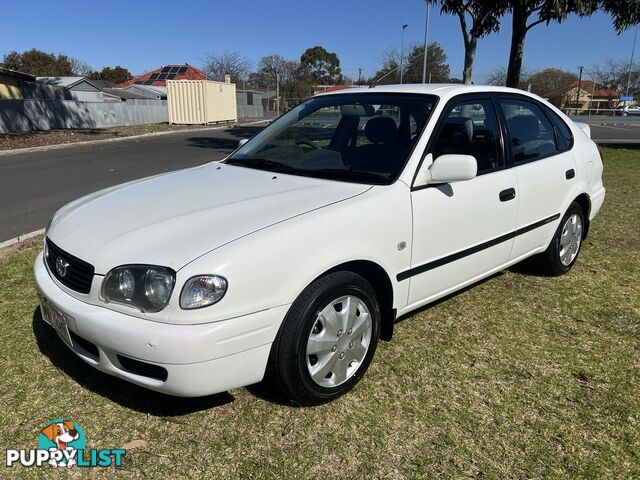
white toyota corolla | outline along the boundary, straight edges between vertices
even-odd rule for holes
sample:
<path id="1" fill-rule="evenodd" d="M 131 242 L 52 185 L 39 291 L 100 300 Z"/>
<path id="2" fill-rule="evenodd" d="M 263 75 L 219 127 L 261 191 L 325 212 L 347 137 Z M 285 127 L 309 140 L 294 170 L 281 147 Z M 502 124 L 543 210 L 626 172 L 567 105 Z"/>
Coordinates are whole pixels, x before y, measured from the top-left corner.
<path id="1" fill-rule="evenodd" d="M 453 85 L 405 85 L 355 89 L 313 97 L 281 117 L 222 161 L 127 183 L 76 200 L 56 213 L 47 230 L 44 250 L 33 265 L 43 316 L 75 354 L 100 370 L 151 389 L 179 396 L 201 396 L 259 382 L 266 376 L 290 398 L 304 405 L 332 399 L 353 387 L 368 369 L 379 339 L 390 340 L 396 318 L 531 256 L 538 270 L 553 275 L 565 274 L 575 263 L 590 223 L 604 202 L 603 161 L 586 125 L 575 124 L 552 105 L 531 94 L 506 88 Z"/>

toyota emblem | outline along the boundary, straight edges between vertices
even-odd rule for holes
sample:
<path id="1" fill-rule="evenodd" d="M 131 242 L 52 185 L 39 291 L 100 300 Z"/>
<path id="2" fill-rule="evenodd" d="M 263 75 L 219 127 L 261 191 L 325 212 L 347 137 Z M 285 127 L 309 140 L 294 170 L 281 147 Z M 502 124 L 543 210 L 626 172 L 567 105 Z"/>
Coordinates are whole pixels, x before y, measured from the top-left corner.
<path id="1" fill-rule="evenodd" d="M 58 256 L 55 263 L 57 272 L 58 273 L 60 277 L 65 277 L 67 273 L 67 270 L 69 266 L 69 264 L 63 257 L 59 256 Z"/>

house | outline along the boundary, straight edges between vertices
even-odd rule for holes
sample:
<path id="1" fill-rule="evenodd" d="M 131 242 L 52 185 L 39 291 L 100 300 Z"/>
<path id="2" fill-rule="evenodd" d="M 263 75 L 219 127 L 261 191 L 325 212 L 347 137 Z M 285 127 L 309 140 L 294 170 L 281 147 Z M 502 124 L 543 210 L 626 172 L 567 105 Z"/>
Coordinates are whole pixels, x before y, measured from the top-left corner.
<path id="1" fill-rule="evenodd" d="M 99 81 L 90 80 L 85 77 L 77 76 L 71 77 L 36 77 L 37 82 L 46 85 L 60 87 L 70 93 L 70 98 L 74 100 L 85 102 L 101 102 L 105 101 L 103 92 L 98 83 Z"/>
<path id="2" fill-rule="evenodd" d="M 611 88 L 597 84 L 588 80 L 583 80 L 580 84 L 580 90 L 578 94 L 578 81 L 572 82 L 569 86 L 568 90 L 564 93 L 562 105 L 563 109 L 569 109 L 573 112 L 581 113 L 588 110 L 595 111 L 606 109 L 612 109 L 616 107 L 619 101 L 620 93 L 617 88 Z"/>
<path id="3" fill-rule="evenodd" d="M 36 77 L 30 74 L 6 68 L 0 67 L 0 100 L 11 99 L 21 99 L 22 97 L 21 87 L 26 82 L 31 82 L 35 81 Z"/>
<path id="4" fill-rule="evenodd" d="M 169 65 L 161 67 L 153 71 L 132 79 L 119 85 L 120 88 L 125 88 L 134 85 L 139 85 L 161 87 L 166 87 L 166 80 L 206 80 L 207 78 L 203 72 L 197 68 L 187 64 L 182 65 Z"/>

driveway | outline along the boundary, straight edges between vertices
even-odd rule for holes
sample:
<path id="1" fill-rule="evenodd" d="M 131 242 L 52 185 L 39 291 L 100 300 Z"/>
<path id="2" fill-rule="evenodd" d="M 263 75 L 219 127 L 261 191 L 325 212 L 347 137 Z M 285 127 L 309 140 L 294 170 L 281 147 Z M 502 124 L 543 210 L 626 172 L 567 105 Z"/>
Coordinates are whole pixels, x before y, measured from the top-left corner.
<path id="1" fill-rule="evenodd" d="M 116 142 L 104 142 L 84 145 L 80 144 L 58 149 L 0 156 L 0 242 L 43 228 L 57 209 L 74 199 L 103 188 L 168 171 L 186 168 L 221 159 L 236 148 L 239 139 L 251 137 L 263 127 L 247 126 L 229 128 L 222 130 L 207 130 L 175 133 L 124 140 Z"/>

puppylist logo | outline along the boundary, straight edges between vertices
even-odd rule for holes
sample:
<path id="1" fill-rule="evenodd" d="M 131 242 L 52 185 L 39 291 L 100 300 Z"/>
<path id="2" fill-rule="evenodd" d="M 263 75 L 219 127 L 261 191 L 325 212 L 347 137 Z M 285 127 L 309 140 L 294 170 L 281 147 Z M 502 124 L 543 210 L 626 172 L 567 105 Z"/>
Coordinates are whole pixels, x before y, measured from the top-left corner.
<path id="1" fill-rule="evenodd" d="M 126 453 L 126 449 L 86 449 L 86 438 L 83 429 L 76 423 L 67 419 L 60 418 L 45 425 L 39 432 L 37 449 L 7 449 L 6 454 L 6 466 L 11 467 L 15 465 L 21 465 L 27 467 L 49 465 L 56 467 L 107 467 L 113 465 L 120 467 Z"/>

